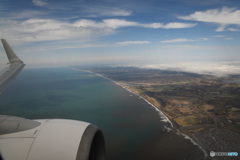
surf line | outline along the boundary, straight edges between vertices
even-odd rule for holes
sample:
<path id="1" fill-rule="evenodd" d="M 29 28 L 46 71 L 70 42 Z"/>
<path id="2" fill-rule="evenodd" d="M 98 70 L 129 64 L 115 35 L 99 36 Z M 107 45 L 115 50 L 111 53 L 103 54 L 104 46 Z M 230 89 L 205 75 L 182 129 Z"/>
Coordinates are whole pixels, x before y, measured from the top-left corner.
<path id="1" fill-rule="evenodd" d="M 205 157 L 208 157 L 208 155 L 206 151 L 204 150 L 202 146 L 201 146 L 191 138 L 187 135 L 183 133 L 179 130 L 177 128 L 177 133 L 182 134 L 180 135 L 184 136 L 185 139 L 188 139 L 201 150 L 203 151 Z"/>
<path id="2" fill-rule="evenodd" d="M 138 96 L 148 103 L 150 105 L 155 108 L 155 109 L 159 114 L 162 119 L 163 122 L 168 122 L 170 123 L 172 128 L 175 129 L 172 123 L 168 117 L 163 113 L 154 105 L 147 100 L 143 97 L 142 96 L 137 94 L 124 86 L 123 86 L 120 84 L 112 80 L 115 83 L 128 91 Z M 193 144 L 197 146 L 204 154 L 204 155 L 206 158 L 208 154 L 207 153 L 203 148 L 201 145 L 200 145 L 193 139 L 187 135 L 183 133 L 178 129 L 176 129 L 177 133 L 180 134 L 186 139 L 190 140 L 192 143 Z M 102 77 L 104 77 L 103 75 Z M 108 77 L 107 79 L 109 79 Z"/>
<path id="3" fill-rule="evenodd" d="M 135 94 L 136 95 L 150 105 L 158 112 L 162 120 L 161 121 L 170 123 L 171 127 L 174 128 L 174 127 L 172 123 L 168 117 L 163 113 L 154 105 L 142 96 L 138 94 L 127 88 L 119 83 L 112 80 L 110 81 L 112 81 L 116 84 L 120 86 L 125 89 L 131 93 Z"/>
<path id="4" fill-rule="evenodd" d="M 161 121 L 170 123 L 172 128 L 175 129 L 170 119 L 163 113 L 154 105 L 151 103 L 146 99 L 140 95 L 127 88 L 119 83 L 109 78 L 102 75 L 88 70 L 84 70 L 76 68 L 72 68 L 73 70 L 77 70 L 90 73 L 94 74 L 110 81 L 111 81 L 117 85 L 121 87 L 131 93 L 136 95 L 154 108 L 159 114 L 162 119 Z M 207 157 L 207 152 L 195 141 L 190 137 L 187 135 L 181 132 L 180 130 L 176 129 L 177 133 L 182 135 L 184 138 L 189 140 L 201 150 L 203 151 L 205 157 Z"/>

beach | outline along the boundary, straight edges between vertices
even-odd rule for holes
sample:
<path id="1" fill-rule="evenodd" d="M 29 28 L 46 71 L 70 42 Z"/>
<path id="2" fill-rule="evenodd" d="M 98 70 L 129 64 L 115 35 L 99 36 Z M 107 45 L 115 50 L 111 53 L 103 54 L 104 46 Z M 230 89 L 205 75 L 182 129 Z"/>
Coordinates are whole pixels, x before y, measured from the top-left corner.
<path id="1" fill-rule="evenodd" d="M 93 72 L 93 71 L 79 69 L 77 68 L 72 68 L 72 69 L 95 74 L 108 80 L 111 81 L 117 85 L 123 88 L 129 92 L 136 95 L 140 98 L 142 99 L 155 109 L 158 113 L 160 117 L 162 122 L 169 123 L 170 125 L 170 129 L 169 127 L 165 127 L 166 130 L 171 131 L 173 130 L 174 131 L 178 134 L 182 135 L 184 138 L 189 140 L 195 145 L 203 152 L 205 157 L 209 156 L 208 155 L 206 150 L 204 150 L 202 146 L 198 144 L 194 138 L 180 131 L 178 127 L 177 126 L 176 122 L 171 120 L 172 117 L 170 116 L 165 112 L 160 109 L 161 105 L 157 100 L 153 98 L 146 95 L 140 95 L 139 91 L 127 84 L 123 82 L 118 82 L 111 79 L 101 74 Z"/>

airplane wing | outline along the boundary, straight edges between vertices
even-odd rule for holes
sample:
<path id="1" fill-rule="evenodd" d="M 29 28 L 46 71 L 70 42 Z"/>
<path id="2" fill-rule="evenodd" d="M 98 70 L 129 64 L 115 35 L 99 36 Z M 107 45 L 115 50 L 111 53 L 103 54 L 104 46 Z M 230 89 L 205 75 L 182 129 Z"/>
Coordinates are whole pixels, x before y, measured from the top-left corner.
<path id="1" fill-rule="evenodd" d="M 102 131 L 96 126 L 86 122 L 72 120 L 58 119 L 53 119 L 31 120 L 14 116 L 0 115 L 0 160 L 105 160 L 105 144 Z M 9 60 L 10 68 L 4 74 L 0 76 L 0 94 L 7 88 L 9 84 L 20 71 L 21 71 L 25 64 L 19 59 L 15 53 L 3 38 L 2 42 Z"/>
<path id="2" fill-rule="evenodd" d="M 10 83 L 23 68 L 25 65 L 18 57 L 9 45 L 5 39 L 1 39 L 3 45 L 9 61 L 10 67 L 6 72 L 1 75 L 0 76 L 0 95 L 4 92 Z"/>

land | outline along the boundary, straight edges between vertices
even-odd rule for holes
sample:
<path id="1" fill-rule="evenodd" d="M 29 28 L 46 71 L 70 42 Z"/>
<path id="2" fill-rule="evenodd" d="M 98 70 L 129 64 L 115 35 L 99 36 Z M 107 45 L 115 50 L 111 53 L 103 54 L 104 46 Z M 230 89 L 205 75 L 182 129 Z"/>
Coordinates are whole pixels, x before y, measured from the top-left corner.
<path id="1" fill-rule="evenodd" d="M 170 119 L 174 126 L 175 130 L 179 131 L 189 136 L 193 139 L 209 153 L 210 151 L 223 152 L 240 152 L 240 75 L 230 75 L 223 77 L 216 77 L 209 75 L 203 75 L 184 72 L 150 69 L 144 69 L 132 67 L 104 67 L 87 69 L 102 75 L 119 83 L 134 92 L 140 95 L 157 107 Z"/>

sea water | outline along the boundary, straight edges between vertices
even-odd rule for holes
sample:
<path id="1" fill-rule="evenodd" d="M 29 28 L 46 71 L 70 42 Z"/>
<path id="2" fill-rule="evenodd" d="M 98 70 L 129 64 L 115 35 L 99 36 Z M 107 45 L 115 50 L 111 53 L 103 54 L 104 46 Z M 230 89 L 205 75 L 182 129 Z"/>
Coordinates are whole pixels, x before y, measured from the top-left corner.
<path id="1" fill-rule="evenodd" d="M 137 95 L 132 93 L 116 84 L 112 81 L 92 73 L 75 70 L 71 68 L 47 68 L 43 69 L 24 69 L 16 78 L 9 87 L 0 97 L 0 115 L 9 115 L 23 117 L 32 119 L 55 118 L 71 119 L 85 121 L 92 123 L 98 126 L 102 129 L 105 139 L 107 156 L 107 160 L 156 160 L 175 159 L 182 160 L 186 159 L 193 160 L 201 159 L 204 155 L 197 145 L 194 145 L 191 141 L 180 134 L 178 134 L 173 130 L 171 125 L 161 113 L 153 106 Z"/>

